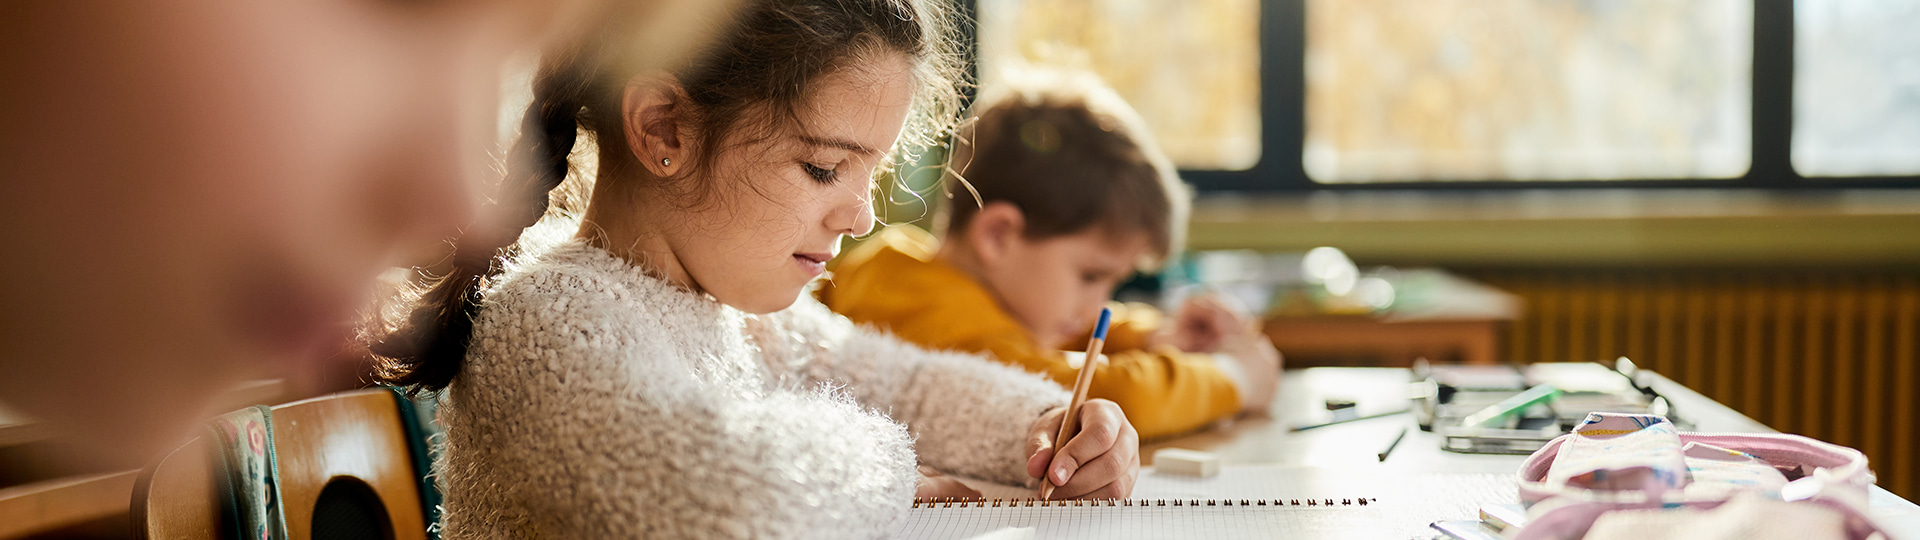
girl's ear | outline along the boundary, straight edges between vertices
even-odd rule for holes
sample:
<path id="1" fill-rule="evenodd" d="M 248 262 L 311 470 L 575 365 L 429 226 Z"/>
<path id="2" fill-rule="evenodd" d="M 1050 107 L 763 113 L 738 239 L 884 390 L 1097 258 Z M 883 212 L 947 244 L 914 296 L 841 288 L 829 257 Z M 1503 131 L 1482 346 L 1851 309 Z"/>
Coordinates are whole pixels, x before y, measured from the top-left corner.
<path id="1" fill-rule="evenodd" d="M 981 264 L 991 266 L 1004 259 L 1015 243 L 1024 241 L 1024 213 L 1016 206 L 1003 200 L 988 203 L 975 213 L 967 225 L 966 236 Z"/>
<path id="2" fill-rule="evenodd" d="M 685 143 L 690 137 L 686 94 L 678 79 L 669 73 L 655 71 L 638 75 L 628 81 L 623 91 L 622 106 L 623 129 L 628 148 L 641 165 L 659 177 L 670 177 L 683 168 L 686 156 L 690 154 Z"/>

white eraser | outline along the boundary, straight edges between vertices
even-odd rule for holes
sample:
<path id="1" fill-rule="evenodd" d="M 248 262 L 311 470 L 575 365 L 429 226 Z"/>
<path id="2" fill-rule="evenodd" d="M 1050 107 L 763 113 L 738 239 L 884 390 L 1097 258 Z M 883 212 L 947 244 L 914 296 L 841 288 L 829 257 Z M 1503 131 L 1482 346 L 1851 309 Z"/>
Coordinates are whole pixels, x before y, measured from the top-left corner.
<path id="1" fill-rule="evenodd" d="M 1175 448 L 1163 448 L 1155 451 L 1153 461 L 1156 472 L 1202 477 L 1209 477 L 1219 474 L 1221 461 L 1217 455 L 1207 452 Z"/>

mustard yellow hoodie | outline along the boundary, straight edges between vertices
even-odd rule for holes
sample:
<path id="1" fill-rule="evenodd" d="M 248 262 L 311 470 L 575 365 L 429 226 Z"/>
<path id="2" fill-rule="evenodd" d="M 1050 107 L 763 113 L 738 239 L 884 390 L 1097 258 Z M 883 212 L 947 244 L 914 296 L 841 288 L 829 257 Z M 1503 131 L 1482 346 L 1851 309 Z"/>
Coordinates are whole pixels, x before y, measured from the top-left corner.
<path id="1" fill-rule="evenodd" d="M 855 321 L 887 330 L 905 340 L 933 349 L 985 353 L 1001 362 L 1040 374 L 1070 388 L 1078 370 L 1070 365 L 1065 352 L 1038 344 L 1030 333 L 1008 314 L 987 289 L 962 271 L 936 259 L 937 241 L 930 234 L 909 226 L 891 226 L 843 257 L 818 295 L 827 306 Z M 1239 411 L 1239 397 L 1233 383 L 1209 355 L 1183 353 L 1171 347 L 1149 348 L 1148 339 L 1163 318 L 1157 310 L 1141 304 L 1117 306 L 1104 350 L 1110 363 L 1097 367 L 1088 396 L 1117 402 L 1143 438 L 1166 436 L 1195 429 Z"/>

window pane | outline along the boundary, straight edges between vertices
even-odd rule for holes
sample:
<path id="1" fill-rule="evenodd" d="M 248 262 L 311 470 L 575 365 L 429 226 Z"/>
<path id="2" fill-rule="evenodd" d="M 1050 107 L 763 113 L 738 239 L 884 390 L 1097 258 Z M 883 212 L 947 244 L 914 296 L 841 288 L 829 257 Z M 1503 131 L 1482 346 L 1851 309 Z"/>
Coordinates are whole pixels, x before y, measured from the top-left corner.
<path id="1" fill-rule="evenodd" d="M 1792 160 L 1797 171 L 1806 176 L 1920 175 L 1920 31 L 1920 0 L 1797 0 L 1794 5 L 1795 35 L 1794 126 Z"/>
<path id="2" fill-rule="evenodd" d="M 1258 0 L 978 0 L 979 67 L 983 84 L 995 83 L 996 71 L 1014 61 L 1085 68 L 1099 74 L 1138 110 L 1172 161 L 1182 169 L 1250 169 L 1260 158 Z"/>
<path id="3" fill-rule="evenodd" d="M 1752 0 L 1631 0 L 1574 2 L 1562 0 L 1307 0 L 1306 132 L 1303 160 L 1310 177 L 1321 182 L 1453 180 L 1560 180 L 1739 177 L 1750 165 Z"/>

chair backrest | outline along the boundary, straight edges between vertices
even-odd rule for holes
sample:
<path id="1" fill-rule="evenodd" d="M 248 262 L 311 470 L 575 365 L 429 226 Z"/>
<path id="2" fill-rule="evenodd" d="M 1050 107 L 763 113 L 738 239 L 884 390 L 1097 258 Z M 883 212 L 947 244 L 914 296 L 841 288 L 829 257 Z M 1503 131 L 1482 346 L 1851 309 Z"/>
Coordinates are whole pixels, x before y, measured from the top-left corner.
<path id="1" fill-rule="evenodd" d="M 419 483 L 401 413 L 393 393 L 383 389 L 367 389 L 324 396 L 274 407 L 272 416 L 274 445 L 279 461 L 278 480 L 290 540 L 327 540 L 368 537 L 401 540 L 425 540 L 426 534 Z"/>
<path id="2" fill-rule="evenodd" d="M 395 394 L 406 424 L 408 437 L 421 492 L 421 506 L 429 527 L 429 540 L 440 540 L 440 530 L 432 524 L 441 523 L 443 498 L 431 474 L 433 464 L 438 458 L 439 446 L 435 443 L 443 436 L 444 428 L 437 421 L 438 396 L 432 393 L 416 396 L 409 396 L 400 390 L 390 388 Z"/>
<path id="3" fill-rule="evenodd" d="M 426 540 L 419 482 L 400 409 L 393 394 L 382 388 L 334 394 L 272 407 L 270 441 L 278 460 L 274 475 L 289 540 L 333 540 L 355 538 L 399 540 Z M 135 537 L 144 540 L 232 538 L 235 534 L 222 502 L 220 454 L 208 437 L 201 437 L 178 449 L 141 474 L 135 485 L 132 515 Z"/>
<path id="4" fill-rule="evenodd" d="M 222 516 L 221 488 L 216 484 L 221 477 L 217 471 L 219 456 L 208 437 L 200 437 L 173 451 L 156 464 L 142 471 L 135 484 L 131 509 L 134 539 L 142 540 L 231 538 L 232 532 L 222 526 L 228 521 Z"/>

